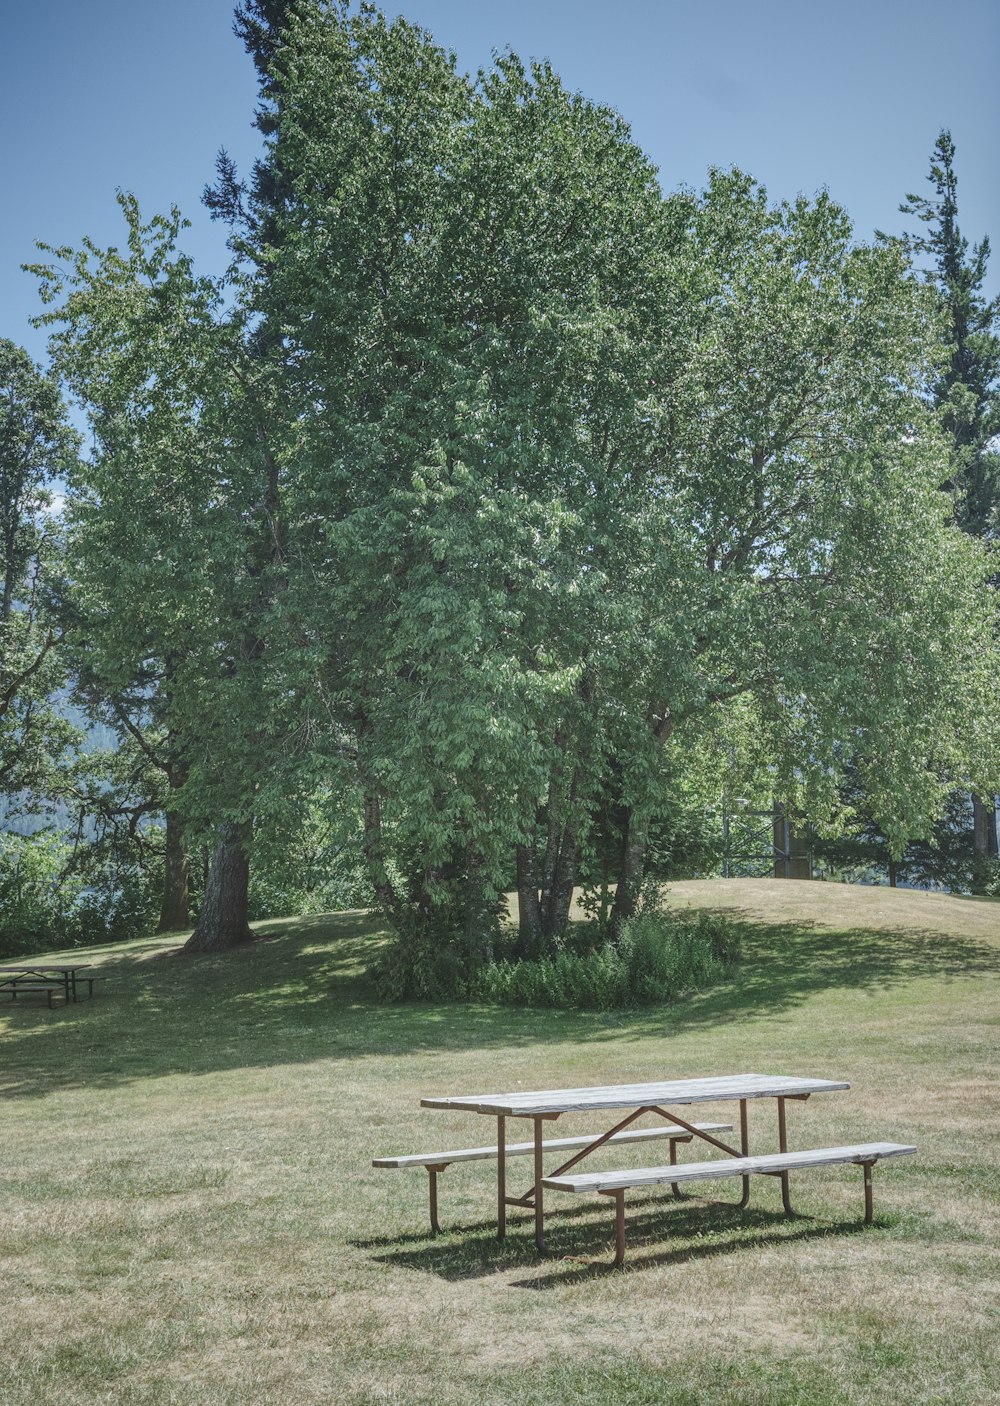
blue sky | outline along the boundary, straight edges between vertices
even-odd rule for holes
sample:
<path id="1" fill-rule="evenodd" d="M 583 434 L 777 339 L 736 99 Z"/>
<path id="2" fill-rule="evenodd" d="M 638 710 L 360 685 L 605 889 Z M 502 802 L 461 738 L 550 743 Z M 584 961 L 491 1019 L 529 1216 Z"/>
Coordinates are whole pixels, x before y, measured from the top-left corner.
<path id="1" fill-rule="evenodd" d="M 929 154 L 940 127 L 949 126 L 957 144 L 961 225 L 969 239 L 992 235 L 991 290 L 1000 289 L 1000 191 L 997 179 L 1000 144 L 1000 7 L 990 0 L 825 0 L 619 0 L 616 7 L 604 0 L 391 0 L 383 7 L 426 26 L 470 70 L 489 63 L 492 51 L 510 47 L 526 57 L 547 57 L 569 86 L 618 109 L 659 169 L 664 186 L 700 185 L 710 164 L 741 166 L 763 181 L 776 199 L 827 188 L 851 213 L 859 237 L 902 227 L 896 207 L 907 191 L 925 189 Z M 232 0 L 0 0 L 5 67 L 5 135 L 0 162 L 5 200 L 0 229 L 0 331 L 43 359 L 46 339 L 27 322 L 39 306 L 34 281 L 18 267 L 34 256 L 34 241 L 77 244 L 84 234 L 105 245 L 122 238 L 115 187 L 135 191 L 147 215 L 176 203 L 193 222 L 188 245 L 202 271 L 218 271 L 225 264 L 224 235 L 199 205 L 220 145 L 245 169 L 257 148 L 251 121 L 256 94 L 252 66 L 231 31 Z"/>

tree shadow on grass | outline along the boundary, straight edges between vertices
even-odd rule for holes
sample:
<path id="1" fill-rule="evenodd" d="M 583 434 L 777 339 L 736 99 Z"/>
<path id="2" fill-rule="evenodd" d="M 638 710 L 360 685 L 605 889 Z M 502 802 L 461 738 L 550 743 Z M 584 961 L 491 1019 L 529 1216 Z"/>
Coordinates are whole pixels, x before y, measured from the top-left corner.
<path id="1" fill-rule="evenodd" d="M 540 1291 L 558 1289 L 608 1273 L 629 1273 L 696 1263 L 719 1257 L 732 1257 L 736 1268 L 735 1256 L 741 1251 L 758 1249 L 781 1243 L 798 1244 L 836 1236 L 855 1235 L 871 1229 L 858 1222 L 825 1222 L 821 1224 L 800 1225 L 780 1230 L 776 1224 L 770 1234 L 756 1228 L 751 1235 L 735 1234 L 726 1239 L 701 1240 L 686 1246 L 647 1253 L 634 1249 L 627 1241 L 626 1260 L 618 1271 L 611 1260 L 591 1262 L 567 1269 L 563 1267 L 544 1273 L 536 1273 L 525 1279 L 511 1282 L 510 1287 Z M 774 1222 L 781 1221 L 782 1217 L 774 1216 Z"/>
<path id="2" fill-rule="evenodd" d="M 106 1089 L 146 1078 L 312 1062 L 494 1049 L 511 1052 L 543 1045 L 673 1038 L 699 1028 L 791 1011 L 817 993 L 839 988 L 883 992 L 920 977 L 942 982 L 997 973 L 998 951 L 979 939 L 936 932 L 838 931 L 798 921 L 768 926 L 744 921 L 744 954 L 733 978 L 706 992 L 694 993 L 670 1005 L 634 1011 L 589 1012 L 446 1004 L 380 1005 L 365 969 L 386 936 L 373 915 L 343 913 L 259 925 L 257 940 L 237 949 L 197 958 L 163 946 L 162 939 L 119 954 L 112 948 L 77 955 L 94 963 L 95 999 L 48 1010 L 45 1006 L 0 1006 L 7 1057 L 0 1079 L 0 1097 L 36 1097 L 71 1087 Z M 730 909 L 722 915 L 731 921 L 742 916 Z"/>
<path id="3" fill-rule="evenodd" d="M 670 1008 L 670 1030 L 679 1032 L 723 1019 L 743 1019 L 761 1015 L 775 1015 L 792 1010 L 817 993 L 838 989 L 886 993 L 907 982 L 926 978 L 945 985 L 954 980 L 996 975 L 1000 969 L 1000 948 L 969 936 L 947 936 L 938 931 L 871 930 L 860 928 L 838 930 L 801 920 L 778 924 L 762 924 L 730 909 L 715 911 L 715 916 L 737 922 L 744 932 L 743 953 L 732 980 L 702 993 L 695 993 Z"/>
<path id="4" fill-rule="evenodd" d="M 589 1207 L 546 1213 L 548 1255 L 540 1257 L 530 1230 L 515 1229 L 501 1245 L 496 1238 L 495 1223 L 483 1222 L 434 1238 L 412 1235 L 353 1242 L 356 1248 L 382 1251 L 371 1256 L 376 1262 L 429 1274 L 451 1281 L 483 1277 L 523 1268 L 529 1271 L 527 1277 L 510 1281 L 511 1287 L 539 1290 L 559 1288 L 613 1270 L 614 1235 L 610 1204 L 600 1217 Z M 741 1208 L 735 1204 L 687 1200 L 669 1205 L 647 1198 L 628 1206 L 625 1271 L 686 1264 L 784 1242 L 795 1243 L 858 1233 L 869 1228 L 860 1221 L 819 1221 L 801 1215 L 790 1221 L 782 1212 Z"/>

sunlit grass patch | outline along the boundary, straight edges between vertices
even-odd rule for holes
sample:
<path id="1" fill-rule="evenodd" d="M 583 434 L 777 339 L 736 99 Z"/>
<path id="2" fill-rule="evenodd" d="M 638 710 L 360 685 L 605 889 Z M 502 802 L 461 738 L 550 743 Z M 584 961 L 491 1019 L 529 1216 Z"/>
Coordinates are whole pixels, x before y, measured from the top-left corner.
<path id="1" fill-rule="evenodd" d="M 748 933 L 742 962 L 726 986 L 638 1012 L 543 1012 L 475 1005 L 379 1007 L 363 972 L 381 937 L 377 923 L 362 913 L 260 924 L 266 939 L 203 964 L 177 955 L 177 936 L 96 951 L 97 997 L 74 1008 L 0 1011 L 5 1148 L 0 1317 L 13 1328 L 2 1405 L 280 1406 L 323 1403 L 417 1403 L 718 1402 L 726 1406 L 866 1406 L 878 1399 L 977 1406 L 990 1399 L 996 1338 L 995 1257 L 1000 1178 L 995 1112 L 998 904 L 765 881 L 674 886 L 671 902 L 739 911 Z M 493 1141 L 491 1120 L 419 1109 L 420 1095 L 743 1071 L 847 1078 L 852 1090 L 788 1107 L 792 1147 L 880 1137 L 917 1143 L 916 1158 L 875 1168 L 875 1226 L 865 1231 L 860 1172 L 844 1167 L 791 1179 L 797 1220 L 784 1218 L 776 1183 L 755 1181 L 750 1211 L 739 1212 L 725 1182 L 676 1203 L 669 1195 L 636 1197 L 629 1210 L 629 1255 L 624 1272 L 611 1272 L 612 1212 L 604 1198 L 550 1206 L 549 1255 L 538 1258 L 529 1217 L 512 1211 L 508 1240 L 495 1241 L 495 1173 L 487 1163 L 452 1168 L 440 1179 L 442 1237 L 429 1235 L 426 1173 L 373 1170 L 372 1156 Z M 775 1146 L 774 1107 L 751 1106 L 751 1150 Z"/>

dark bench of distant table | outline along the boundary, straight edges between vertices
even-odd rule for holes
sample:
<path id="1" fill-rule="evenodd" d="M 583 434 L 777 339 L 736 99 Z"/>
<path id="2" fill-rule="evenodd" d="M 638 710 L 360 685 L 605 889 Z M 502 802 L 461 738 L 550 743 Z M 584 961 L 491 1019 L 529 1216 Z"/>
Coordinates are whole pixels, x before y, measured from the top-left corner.
<path id="1" fill-rule="evenodd" d="M 64 1004 L 78 1001 L 81 988 L 86 983 L 88 998 L 93 996 L 94 977 L 79 974 L 87 970 L 87 964 L 62 965 L 47 964 L 24 964 L 0 967 L 0 995 L 9 995 L 14 1002 L 21 994 L 45 995 L 51 1010 L 53 995 L 62 996 Z"/>

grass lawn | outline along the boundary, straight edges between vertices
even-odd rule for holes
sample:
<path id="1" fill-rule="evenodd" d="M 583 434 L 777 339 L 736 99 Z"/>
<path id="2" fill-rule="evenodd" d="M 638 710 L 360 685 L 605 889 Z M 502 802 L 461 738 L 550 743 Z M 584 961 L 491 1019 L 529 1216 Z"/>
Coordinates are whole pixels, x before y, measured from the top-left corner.
<path id="1" fill-rule="evenodd" d="M 736 976 L 725 986 L 659 1009 L 614 1016 L 435 1006 L 378 1007 L 362 976 L 364 962 L 382 935 L 363 913 L 260 924 L 254 945 L 215 959 L 178 957 L 178 939 L 151 939 L 87 954 L 99 977 L 95 1001 L 58 1009 L 0 1007 L 3 1116 L 0 1312 L 5 1350 L 0 1382 L 2 1404 L 165 1403 L 204 1406 L 412 1403 L 716 1403 L 720 1406 L 826 1406 L 1000 1402 L 997 1224 L 1000 905 L 993 901 L 784 881 L 732 881 L 675 884 L 671 903 L 736 909 L 754 925 Z M 549 1256 L 538 1259 L 529 1215 L 514 1211 L 504 1247 L 494 1241 L 495 1170 L 487 1163 L 452 1168 L 441 1179 L 442 1237 L 428 1236 L 425 1173 L 372 1170 L 372 1156 L 491 1142 L 495 1125 L 472 1116 L 420 1110 L 420 1094 L 645 1080 L 750 1071 L 848 1079 L 852 1090 L 788 1104 L 791 1147 L 876 1139 L 917 1143 L 918 1155 L 875 1168 L 875 1225 L 864 1231 L 861 1169 L 840 1167 L 791 1178 L 799 1220 L 783 1218 L 777 1181 L 755 1178 L 750 1211 L 735 1211 L 738 1183 L 703 1184 L 686 1200 L 632 1197 L 625 1271 L 609 1272 L 613 1208 L 606 1198 L 567 1198 L 549 1224 Z M 774 1103 L 750 1104 L 752 1152 L 776 1147 Z M 727 1106 L 711 1105 L 699 1117 L 733 1116 Z M 589 1129 L 563 1118 L 558 1134 Z"/>

